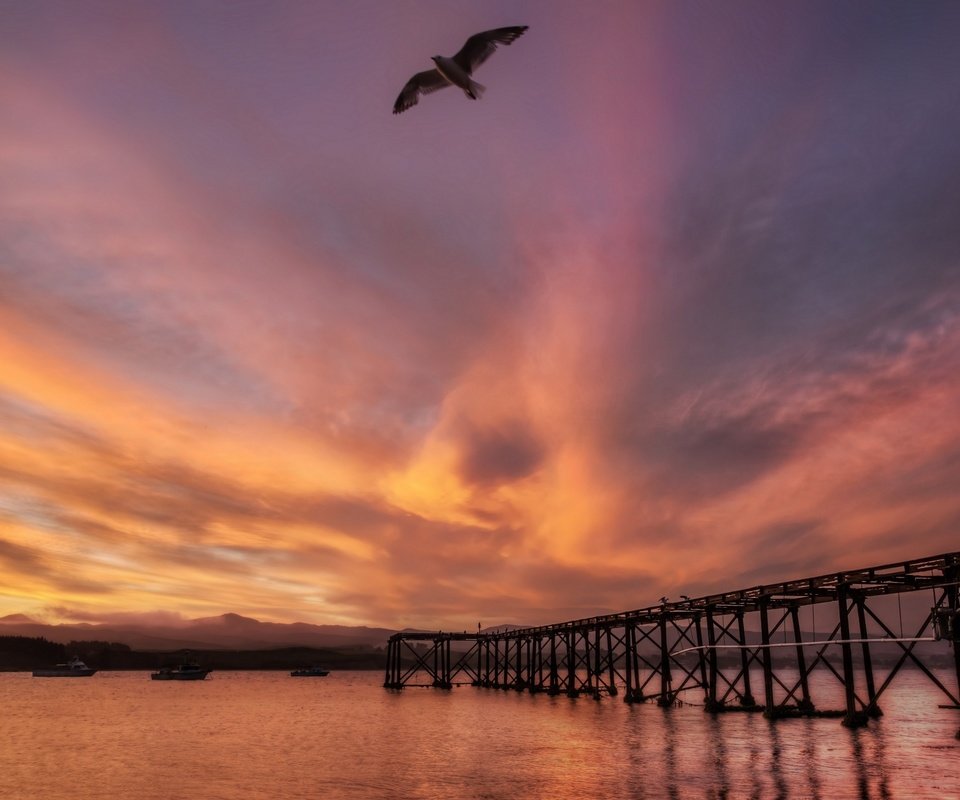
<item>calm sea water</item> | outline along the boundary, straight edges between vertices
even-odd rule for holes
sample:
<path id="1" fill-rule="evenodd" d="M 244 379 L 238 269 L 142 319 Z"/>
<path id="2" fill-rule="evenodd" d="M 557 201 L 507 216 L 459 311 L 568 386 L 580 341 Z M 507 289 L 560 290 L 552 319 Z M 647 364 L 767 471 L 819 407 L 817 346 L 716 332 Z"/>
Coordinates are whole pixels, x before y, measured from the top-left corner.
<path id="1" fill-rule="evenodd" d="M 0 674 L 0 798 L 7 800 L 89 800 L 95 798 L 135 798 L 139 800 L 209 800 L 439 798 L 584 800 L 590 798 L 960 798 L 960 712 L 936 708 L 944 700 L 918 672 L 902 672 L 883 700 L 884 717 L 864 730 L 848 731 L 835 719 L 767 721 L 757 714 L 706 715 L 696 705 L 665 710 L 650 705 L 629 706 L 616 698 L 597 701 L 462 687 L 447 692 L 429 689 L 383 690 L 380 673 L 346 672 L 319 679 L 295 679 L 278 672 L 218 672 L 202 683 L 151 682 L 147 673 L 99 673 L 91 679 L 34 679 L 25 673 Z"/>

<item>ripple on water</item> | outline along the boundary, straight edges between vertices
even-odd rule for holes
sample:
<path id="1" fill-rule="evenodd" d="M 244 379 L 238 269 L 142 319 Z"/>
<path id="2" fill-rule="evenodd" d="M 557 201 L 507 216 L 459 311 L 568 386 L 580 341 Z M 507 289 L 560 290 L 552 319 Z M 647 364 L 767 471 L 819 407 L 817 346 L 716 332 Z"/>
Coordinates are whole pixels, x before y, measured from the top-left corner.
<path id="1" fill-rule="evenodd" d="M 440 798 L 581 800 L 585 798 L 738 797 L 879 797 L 945 798 L 960 785 L 960 742 L 954 739 L 960 713 L 938 707 L 937 691 L 919 673 L 903 672 L 884 699 L 885 716 L 865 729 L 849 732 L 835 719 L 799 719 L 770 722 L 755 714 L 706 715 L 695 705 L 666 710 L 650 705 L 631 706 L 610 698 L 598 701 L 478 689 L 384 691 L 379 673 L 336 673 L 319 680 L 293 680 L 285 673 L 218 673 L 202 683 L 150 682 L 146 673 L 100 673 L 87 680 L 34 680 L 22 673 L 0 675 L 3 723 L 0 727 L 0 796 L 6 800 L 81 800 L 111 796 L 147 800 L 255 800 L 259 798 L 432 799 Z"/>

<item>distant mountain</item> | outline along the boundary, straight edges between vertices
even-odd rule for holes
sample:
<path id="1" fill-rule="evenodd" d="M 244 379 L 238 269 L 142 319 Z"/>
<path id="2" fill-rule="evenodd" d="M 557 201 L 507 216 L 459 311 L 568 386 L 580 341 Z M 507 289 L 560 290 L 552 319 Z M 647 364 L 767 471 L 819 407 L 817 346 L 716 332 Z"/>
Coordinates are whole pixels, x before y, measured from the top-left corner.
<path id="1" fill-rule="evenodd" d="M 485 634 L 490 634 L 508 632 L 525 629 L 534 626 L 524 625 L 515 625 L 506 624 L 502 625 L 485 628 L 481 632 Z"/>
<path id="2" fill-rule="evenodd" d="M 36 620 L 24 614 L 16 613 L 18 614 L 11 614 L 0 618 L 0 625 L 23 623 L 36 623 Z"/>
<path id="3" fill-rule="evenodd" d="M 93 640 L 119 642 L 139 650 L 213 649 L 248 650 L 287 647 L 314 647 L 383 646 L 394 631 L 388 629 L 302 623 L 273 623 L 229 613 L 219 616 L 194 619 L 180 624 L 144 624 L 80 623 L 51 625 L 39 622 L 21 614 L 15 614 L 0 618 L 0 631 L 4 635 L 42 637 L 52 642 L 65 643 L 75 640 Z"/>

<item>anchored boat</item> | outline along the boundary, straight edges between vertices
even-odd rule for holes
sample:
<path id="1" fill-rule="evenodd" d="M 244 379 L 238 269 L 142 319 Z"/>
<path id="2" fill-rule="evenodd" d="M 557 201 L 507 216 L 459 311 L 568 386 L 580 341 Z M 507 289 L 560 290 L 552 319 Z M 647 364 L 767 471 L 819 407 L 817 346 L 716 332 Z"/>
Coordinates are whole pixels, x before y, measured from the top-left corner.
<path id="1" fill-rule="evenodd" d="M 96 673 L 96 669 L 90 668 L 82 661 L 79 658 L 75 657 L 65 664 L 59 664 L 52 668 L 44 669 L 37 669 L 32 672 L 33 677 L 89 677 Z"/>
<path id="2" fill-rule="evenodd" d="M 329 674 L 329 670 L 319 666 L 313 666 L 311 667 L 297 669 L 290 672 L 290 675 L 294 677 L 324 677 Z"/>
<path id="3" fill-rule="evenodd" d="M 151 674 L 151 680 L 177 680 L 181 681 L 194 680 L 203 680 L 213 670 L 202 667 L 195 663 L 189 663 L 172 666 L 162 667 L 156 672 Z"/>

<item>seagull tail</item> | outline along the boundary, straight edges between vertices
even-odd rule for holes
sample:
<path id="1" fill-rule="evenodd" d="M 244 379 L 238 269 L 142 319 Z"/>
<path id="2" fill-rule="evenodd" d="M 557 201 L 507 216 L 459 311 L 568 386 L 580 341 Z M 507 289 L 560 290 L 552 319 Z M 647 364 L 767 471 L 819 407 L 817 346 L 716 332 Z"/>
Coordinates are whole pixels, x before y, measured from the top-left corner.
<path id="1" fill-rule="evenodd" d="M 483 94 L 486 90 L 485 86 L 475 81 L 471 80 L 469 89 L 466 94 L 472 99 L 476 100 L 481 98 Z"/>

